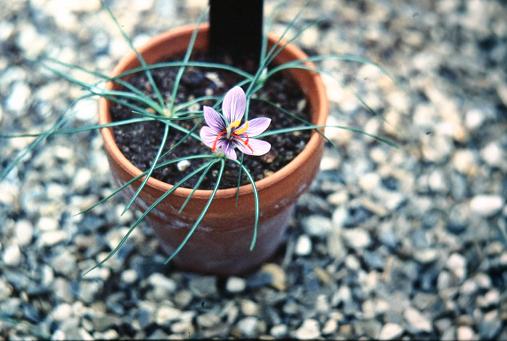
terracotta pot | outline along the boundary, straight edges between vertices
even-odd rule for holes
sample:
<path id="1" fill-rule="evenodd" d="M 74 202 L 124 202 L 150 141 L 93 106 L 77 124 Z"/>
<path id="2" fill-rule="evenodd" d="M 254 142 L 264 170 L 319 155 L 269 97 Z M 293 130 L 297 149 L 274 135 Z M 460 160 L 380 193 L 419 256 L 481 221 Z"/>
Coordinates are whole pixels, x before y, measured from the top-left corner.
<path id="1" fill-rule="evenodd" d="M 251 185 L 245 185 L 240 188 L 238 208 L 235 204 L 235 188 L 223 189 L 218 191 L 205 218 L 188 243 L 173 261 L 181 269 L 203 273 L 222 275 L 240 274 L 250 271 L 272 256 L 283 240 L 287 225 L 297 199 L 309 186 L 318 171 L 323 149 L 323 141 L 320 135 L 313 133 L 306 147 L 294 160 L 278 171 L 256 183 L 260 200 L 260 223 L 256 247 L 252 252 L 248 248 L 252 237 L 254 217 L 254 199 Z M 148 215 L 148 222 L 154 229 L 165 249 L 170 252 L 178 246 L 201 211 L 211 193 L 211 190 L 197 190 L 189 204 L 181 215 L 177 211 L 192 189 L 179 188 Z M 154 38 L 139 50 L 148 63 L 155 63 L 175 55 L 184 54 L 194 26 L 186 26 L 169 31 Z M 328 114 L 328 101 L 322 80 L 317 74 L 302 70 L 291 70 L 290 74 L 293 76 L 309 101 L 312 112 L 312 123 L 324 125 Z M 122 153 L 115 142 L 112 129 L 101 129 L 113 176 L 117 183 L 124 183 L 141 173 Z M 144 210 L 172 186 L 151 177 L 136 202 L 137 208 Z M 293 45 L 288 45 L 276 59 L 277 64 L 308 57 L 300 49 Z M 114 70 L 112 75 L 118 75 L 127 70 L 140 65 L 133 52 L 122 59 Z M 196 51 L 207 49 L 208 33 L 208 25 L 201 25 L 195 47 Z M 101 99 L 100 106 L 100 124 L 111 122 L 110 104 L 107 100 Z M 269 35 L 270 45 L 277 41 L 277 36 Z M 130 196 L 141 182 L 139 182 L 130 189 Z"/>

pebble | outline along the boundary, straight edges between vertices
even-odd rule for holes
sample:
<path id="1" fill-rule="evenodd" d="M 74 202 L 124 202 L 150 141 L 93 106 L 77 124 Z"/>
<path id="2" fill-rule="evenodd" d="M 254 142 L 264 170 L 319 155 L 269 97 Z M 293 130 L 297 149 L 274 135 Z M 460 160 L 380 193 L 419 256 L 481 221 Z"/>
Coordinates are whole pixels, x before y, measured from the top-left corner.
<path id="1" fill-rule="evenodd" d="M 295 332 L 295 336 L 297 339 L 304 340 L 313 340 L 321 338 L 319 323 L 317 320 L 313 319 L 308 319 L 303 322 L 303 323 Z"/>
<path id="2" fill-rule="evenodd" d="M 188 169 L 191 165 L 190 161 L 186 160 L 182 160 L 177 163 L 177 169 L 181 172 L 183 172 Z"/>
<path id="3" fill-rule="evenodd" d="M 179 320 L 182 312 L 180 310 L 173 307 L 167 306 L 163 306 L 159 307 L 158 311 L 157 309 L 155 320 L 157 324 L 161 326 L 166 325 L 169 321 Z"/>
<path id="4" fill-rule="evenodd" d="M 279 325 L 274 325 L 270 330 L 270 335 L 271 335 L 276 338 L 282 338 L 286 336 L 288 332 L 288 328 L 287 326 L 282 324 L 277 324 Z"/>
<path id="5" fill-rule="evenodd" d="M 272 263 L 268 263 L 264 265 L 263 265 L 261 269 L 261 272 L 270 274 L 271 276 L 271 286 L 280 291 L 285 291 L 287 287 L 286 284 L 286 275 L 284 271 L 278 264 Z"/>
<path id="6" fill-rule="evenodd" d="M 330 232 L 332 228 L 332 224 L 330 219 L 324 216 L 318 215 L 312 215 L 302 220 L 302 224 L 305 231 L 308 235 L 313 236 L 321 237 L 326 235 Z"/>
<path id="7" fill-rule="evenodd" d="M 460 280 L 464 279 L 466 275 L 466 265 L 467 261 L 466 260 L 462 255 L 455 253 L 453 253 L 448 259 L 446 264 L 448 269 Z"/>
<path id="8" fill-rule="evenodd" d="M 421 332 L 428 333 L 432 332 L 432 326 L 430 321 L 422 314 L 417 310 L 409 306 L 404 312 L 404 316 L 410 327 L 417 333 Z"/>
<path id="9" fill-rule="evenodd" d="M 239 293 L 244 291 L 246 287 L 246 282 L 243 278 L 237 277 L 229 277 L 226 284 L 226 289 L 228 292 L 235 293 Z"/>
<path id="10" fill-rule="evenodd" d="M 34 232 L 33 229 L 33 225 L 29 222 L 31 221 L 25 220 L 24 219 L 16 222 L 16 224 L 14 228 L 14 232 L 15 240 L 16 244 L 20 246 L 24 246 L 29 245 L 32 240 Z"/>
<path id="11" fill-rule="evenodd" d="M 462 326 L 458 327 L 456 335 L 457 339 L 461 341 L 470 341 L 477 340 L 477 337 L 473 330 L 468 326 Z"/>
<path id="12" fill-rule="evenodd" d="M 485 217 L 489 217 L 494 215 L 498 213 L 501 209 L 504 203 L 504 201 L 501 196 L 497 195 L 491 195 L 484 194 L 478 195 L 473 197 L 470 202 L 470 208 L 472 212 L 480 216 Z"/>
<path id="13" fill-rule="evenodd" d="M 8 266 L 14 267 L 19 265 L 21 262 L 22 255 L 20 250 L 18 246 L 16 245 L 10 245 L 4 250 L 2 259 L 4 263 Z"/>
<path id="14" fill-rule="evenodd" d="M 257 331 L 258 321 L 257 317 L 247 317 L 240 320 L 237 325 L 242 335 L 251 338 L 256 336 L 257 335 Z"/>
<path id="15" fill-rule="evenodd" d="M 505 158 L 504 157 L 503 149 L 500 147 L 498 143 L 494 142 L 487 144 L 482 150 L 481 148 L 480 154 L 481 158 L 489 165 L 493 167 L 497 167 L 501 165 Z"/>
<path id="16" fill-rule="evenodd" d="M 345 244 L 350 247 L 359 250 L 363 249 L 369 246 L 371 242 L 371 239 L 368 232 L 362 229 L 358 228 L 348 229 L 342 231 L 342 234 Z"/>
<path id="17" fill-rule="evenodd" d="M 28 85 L 23 82 L 18 81 L 14 85 L 6 101 L 6 109 L 18 115 L 22 113 L 27 106 L 29 102 L 31 94 L 31 91 Z"/>
<path id="18" fill-rule="evenodd" d="M 55 230 L 53 231 L 45 231 L 40 235 L 39 240 L 41 246 L 53 246 L 66 240 L 68 236 L 66 232 L 67 231 L 59 230 Z"/>
<path id="19" fill-rule="evenodd" d="M 403 328 L 399 325 L 395 323 L 386 323 L 382 328 L 378 337 L 381 340 L 391 340 L 398 339 L 403 333 Z"/>
<path id="20" fill-rule="evenodd" d="M 304 234 L 299 236 L 296 243 L 295 250 L 296 255 L 301 256 L 307 256 L 311 254 L 312 250 L 312 244 L 311 239 L 306 235 Z"/>
<path id="21" fill-rule="evenodd" d="M 121 281 L 125 283 L 126 284 L 132 284 L 136 282 L 138 278 L 137 272 L 135 270 L 131 269 L 128 269 L 123 272 L 122 273 L 121 277 Z"/>

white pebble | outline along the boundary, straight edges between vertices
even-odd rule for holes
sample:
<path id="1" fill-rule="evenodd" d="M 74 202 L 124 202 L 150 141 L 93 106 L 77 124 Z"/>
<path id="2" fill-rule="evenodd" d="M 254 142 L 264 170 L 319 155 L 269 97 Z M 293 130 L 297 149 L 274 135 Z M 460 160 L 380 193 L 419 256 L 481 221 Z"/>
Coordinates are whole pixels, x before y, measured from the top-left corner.
<path id="1" fill-rule="evenodd" d="M 312 243 L 310 239 L 307 235 L 301 235 L 298 239 L 296 243 L 295 249 L 295 253 L 300 256 L 306 256 L 310 254 L 312 250 Z"/>
<path id="2" fill-rule="evenodd" d="M 19 113 L 27 107 L 30 97 L 31 91 L 29 87 L 25 83 L 21 82 L 16 82 L 7 99 L 6 104 L 6 108 L 10 111 L 17 113 Z"/>
<path id="3" fill-rule="evenodd" d="M 496 143 L 490 143 L 480 151 L 480 154 L 482 158 L 488 165 L 493 166 L 499 166 L 502 162 L 504 158 L 503 151 L 501 147 Z"/>
<path id="4" fill-rule="evenodd" d="M 16 243 L 20 246 L 24 246 L 29 244 L 31 241 L 33 237 L 33 227 L 31 223 L 27 220 L 21 220 L 16 223 L 15 228 L 14 234 Z"/>
<path id="5" fill-rule="evenodd" d="M 350 247 L 357 249 L 362 249 L 369 246 L 371 242 L 370 236 L 369 236 L 368 232 L 362 229 L 357 228 L 355 229 L 347 229 L 342 232 L 342 235 L 345 243 Z"/>
<path id="6" fill-rule="evenodd" d="M 183 160 L 179 162 L 178 161 L 177 166 L 178 170 L 181 172 L 185 171 L 191 164 L 188 160 Z"/>
<path id="7" fill-rule="evenodd" d="M 381 340 L 391 340 L 399 338 L 402 334 L 403 332 L 403 328 L 397 324 L 393 323 L 386 323 L 388 324 L 384 325 L 378 337 Z"/>
<path id="8" fill-rule="evenodd" d="M 21 253 L 19 247 L 16 245 L 11 245 L 5 249 L 3 256 L 3 261 L 7 266 L 11 266 L 14 267 L 19 265 L 21 261 Z"/>
<path id="9" fill-rule="evenodd" d="M 226 286 L 226 290 L 232 293 L 237 293 L 241 292 L 245 289 L 246 285 L 246 283 L 244 279 L 237 277 L 230 277 L 227 281 Z"/>
<path id="10" fill-rule="evenodd" d="M 473 197 L 470 203 L 470 208 L 472 212 L 480 216 L 487 217 L 492 216 L 499 212 L 502 207 L 504 203 L 502 197 L 498 195 L 478 195 Z"/>
<path id="11" fill-rule="evenodd" d="M 320 333 L 319 329 L 320 329 L 318 321 L 314 319 L 308 319 L 303 322 L 303 323 L 300 328 L 297 329 L 295 335 L 297 339 L 304 340 L 314 340 L 320 338 Z"/>

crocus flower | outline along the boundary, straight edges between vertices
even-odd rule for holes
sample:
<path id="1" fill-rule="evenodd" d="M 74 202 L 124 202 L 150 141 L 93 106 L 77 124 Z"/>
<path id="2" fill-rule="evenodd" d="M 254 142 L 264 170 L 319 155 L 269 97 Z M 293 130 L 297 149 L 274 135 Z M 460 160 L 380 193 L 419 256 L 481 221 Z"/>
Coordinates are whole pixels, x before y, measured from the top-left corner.
<path id="1" fill-rule="evenodd" d="M 200 137 L 204 144 L 211 148 L 213 152 L 218 152 L 222 153 L 228 158 L 233 160 L 237 159 L 236 148 L 245 154 L 258 156 L 268 153 L 271 147 L 270 143 L 252 137 L 259 135 L 267 129 L 272 119 L 264 117 L 256 118 L 245 122 L 241 124 L 246 106 L 246 96 L 244 92 L 240 87 L 236 86 L 226 93 L 222 106 L 223 117 L 211 107 L 205 106 L 203 108 L 206 125 L 201 128 L 200 133 Z"/>

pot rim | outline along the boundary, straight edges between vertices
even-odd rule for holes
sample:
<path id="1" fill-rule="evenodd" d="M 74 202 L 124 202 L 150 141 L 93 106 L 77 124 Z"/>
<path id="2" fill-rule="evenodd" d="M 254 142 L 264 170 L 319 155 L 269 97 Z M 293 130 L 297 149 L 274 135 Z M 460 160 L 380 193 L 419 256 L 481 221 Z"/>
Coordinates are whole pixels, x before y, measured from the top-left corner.
<path id="1" fill-rule="evenodd" d="M 255 182 L 256 187 L 258 192 L 277 183 L 300 167 L 304 167 L 305 163 L 318 148 L 322 138 L 319 134 L 313 131 L 310 139 L 305 147 L 293 160 L 277 171 L 270 175 Z M 113 159 L 133 178 L 142 174 L 141 170 L 131 163 L 121 151 L 115 141 L 112 128 L 101 128 L 101 132 L 104 142 L 104 146 L 109 155 Z M 329 108 L 328 98 L 324 84 L 319 74 L 313 72 L 311 76 L 313 82 L 311 91 L 315 91 L 318 95 L 319 111 L 315 113 L 317 118 L 316 125 L 325 125 Z M 195 23 L 178 27 L 156 36 L 151 39 L 137 51 L 144 54 L 158 45 L 181 35 L 190 35 L 195 28 Z M 102 97 L 99 106 L 99 124 L 111 123 L 111 115 L 109 109 L 111 103 Z M 111 77 L 116 76 L 127 70 L 127 65 L 137 58 L 135 53 L 132 51 L 121 59 L 112 72 Z M 287 44 L 283 51 L 288 54 L 295 60 L 309 58 L 302 50 L 293 44 Z M 174 186 L 150 176 L 146 184 L 164 193 Z M 232 188 L 220 189 L 215 193 L 215 199 L 235 197 L 237 191 L 237 187 Z M 193 199 L 208 199 L 213 191 L 197 189 L 193 195 Z M 171 194 L 185 198 L 191 193 L 192 188 L 179 187 Z M 240 185 L 239 192 L 240 197 L 253 193 L 252 184 Z M 200 24 L 199 29 L 199 35 L 209 30 L 208 24 Z M 268 36 L 270 43 L 276 42 L 280 37 L 271 32 Z M 114 85 L 111 81 L 106 86 L 109 90 Z M 311 62 L 306 62 L 306 66 L 313 66 Z M 297 70 L 301 72 L 311 72 L 304 70 Z"/>

